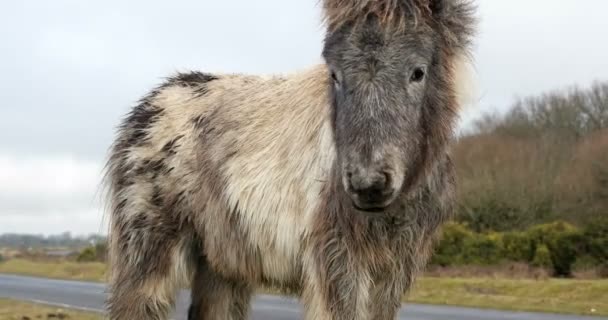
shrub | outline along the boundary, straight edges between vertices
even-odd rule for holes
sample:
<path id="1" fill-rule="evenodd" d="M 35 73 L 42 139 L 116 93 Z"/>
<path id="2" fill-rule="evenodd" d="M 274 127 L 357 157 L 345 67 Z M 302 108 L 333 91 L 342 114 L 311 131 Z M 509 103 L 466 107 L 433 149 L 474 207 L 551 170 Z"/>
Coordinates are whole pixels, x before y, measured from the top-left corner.
<path id="1" fill-rule="evenodd" d="M 466 264 L 483 265 L 491 265 L 496 264 L 503 260 L 502 255 L 502 242 L 500 236 L 496 234 L 476 234 L 466 239 L 464 243 L 464 248 L 463 248 L 461 261 Z"/>
<path id="2" fill-rule="evenodd" d="M 444 267 L 453 266 L 492 266 L 512 262 L 524 263 L 531 266 L 548 270 L 555 276 L 572 276 L 574 270 L 579 275 L 594 269 L 594 273 L 608 275 L 608 224 L 598 222 L 581 230 L 570 224 L 558 221 L 553 223 L 538 225 L 521 232 L 491 233 L 477 233 L 470 230 L 467 225 L 456 223 L 449 223 L 444 228 L 443 236 L 436 247 L 436 251 L 430 260 L 431 265 Z"/>
<path id="3" fill-rule="evenodd" d="M 556 245 L 559 238 L 565 234 L 566 234 L 578 231 L 576 227 L 568 223 L 561 221 L 551 223 L 538 225 L 532 227 L 527 231 L 528 235 L 531 239 L 534 245 L 546 244 L 550 249 Z"/>
<path id="4" fill-rule="evenodd" d="M 572 231 L 574 232 L 565 233 L 559 236 L 556 240 L 555 245 L 552 249 L 552 259 L 554 267 L 554 272 L 556 276 L 572 276 L 572 267 L 576 261 L 578 256 L 583 255 L 585 242 L 582 232 L 578 231 Z"/>
<path id="5" fill-rule="evenodd" d="M 95 247 L 88 247 L 84 249 L 83 249 L 78 256 L 77 259 L 78 262 L 91 262 L 96 261 L 96 252 Z"/>
<path id="6" fill-rule="evenodd" d="M 529 229 L 528 235 L 536 253 L 537 248 L 543 245 L 547 247 L 549 251 L 553 268 L 553 272 L 555 276 L 571 276 L 572 267 L 578 254 L 582 252 L 581 248 L 584 244 L 582 233 L 574 226 L 565 222 L 557 221 L 557 222 L 535 226 Z"/>
<path id="7" fill-rule="evenodd" d="M 503 252 L 504 258 L 511 261 L 528 263 L 534 258 L 535 250 L 531 237 L 525 232 L 508 232 L 503 235 L 502 239 L 503 247 Z"/>
<path id="8" fill-rule="evenodd" d="M 585 239 L 586 245 L 586 250 L 588 254 L 600 263 L 608 265 L 608 218 L 600 218 L 593 221 L 584 228 L 583 235 Z"/>
<path id="9" fill-rule="evenodd" d="M 444 226 L 441 240 L 437 246 L 434 254 L 431 260 L 431 264 L 446 266 L 462 264 L 462 261 L 459 261 L 461 253 L 467 242 L 467 239 L 473 237 L 473 233 L 464 225 L 456 223 L 449 223 Z"/>
<path id="10" fill-rule="evenodd" d="M 107 244 L 104 242 L 100 242 L 94 245 L 84 248 L 78 255 L 76 259 L 79 262 L 92 262 L 96 261 L 101 262 L 105 262 L 107 255 Z"/>
<path id="11" fill-rule="evenodd" d="M 551 254 L 547 246 L 543 244 L 544 245 L 541 245 L 536 248 L 534 257 L 531 263 L 532 266 L 537 267 L 545 268 L 549 269 L 553 269 L 553 265 L 551 257 Z"/>
<path id="12" fill-rule="evenodd" d="M 450 223 L 445 226 L 443 230 L 443 235 L 431 260 L 431 264 L 442 266 L 463 265 L 489 265 L 499 263 L 502 259 L 502 247 L 501 236 L 498 234 L 478 234 L 471 231 L 465 225 L 456 223 Z"/>

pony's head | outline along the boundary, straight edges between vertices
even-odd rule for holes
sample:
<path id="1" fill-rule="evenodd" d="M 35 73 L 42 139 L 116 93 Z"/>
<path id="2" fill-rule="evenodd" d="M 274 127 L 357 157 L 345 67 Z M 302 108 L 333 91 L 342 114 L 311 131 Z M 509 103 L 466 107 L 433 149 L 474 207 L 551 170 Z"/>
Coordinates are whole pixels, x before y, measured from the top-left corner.
<path id="1" fill-rule="evenodd" d="M 400 194 L 411 189 L 441 154 L 452 137 L 459 107 L 457 90 L 459 65 L 468 57 L 475 24 L 473 4 L 467 0 L 324 0 L 325 19 L 328 27 L 323 53 L 331 79 L 333 127 L 337 150 L 339 175 L 344 188 L 356 208 L 363 211 L 382 211 L 388 208 Z"/>

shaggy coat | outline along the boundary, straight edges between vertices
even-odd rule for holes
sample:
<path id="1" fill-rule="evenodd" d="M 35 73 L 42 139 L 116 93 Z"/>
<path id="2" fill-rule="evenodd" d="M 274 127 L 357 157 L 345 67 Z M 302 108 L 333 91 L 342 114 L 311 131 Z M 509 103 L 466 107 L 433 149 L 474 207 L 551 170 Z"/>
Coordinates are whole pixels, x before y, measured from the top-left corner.
<path id="1" fill-rule="evenodd" d="M 389 181 L 400 181 L 389 204 L 379 212 L 367 212 L 353 207 L 352 195 L 344 185 L 348 156 L 340 139 L 343 117 L 339 112 L 341 92 L 336 91 L 336 77 L 343 77 L 347 82 L 350 74 L 335 75 L 331 62 L 282 77 L 269 77 L 192 72 L 175 75 L 144 97 L 122 122 L 107 165 L 111 217 L 109 252 L 111 267 L 108 306 L 110 320 L 167 319 L 179 287 L 192 285 L 192 302 L 188 319 L 246 319 L 249 307 L 249 300 L 256 286 L 273 286 L 302 297 L 307 319 L 391 319 L 395 317 L 403 294 L 410 288 L 418 271 L 427 261 L 438 229 L 452 214 L 454 203 L 454 174 L 448 151 L 458 107 L 458 67 L 466 54 L 472 26 L 470 3 L 458 0 L 430 1 L 398 0 L 325 0 L 324 5 L 328 29 L 326 59 L 330 61 L 332 52 L 340 52 L 338 33 L 359 20 L 392 30 L 414 28 L 421 24 L 438 36 L 434 40 L 438 72 L 429 81 L 436 90 L 428 99 L 428 107 L 416 111 L 415 137 L 420 137 L 408 166 L 402 165 L 403 177 L 397 177 L 400 169 L 393 168 Z M 394 158 L 397 164 L 403 152 L 386 147 L 382 158 Z M 357 131 L 351 135 L 365 138 L 367 134 Z M 369 23 L 370 14 L 378 19 Z"/>

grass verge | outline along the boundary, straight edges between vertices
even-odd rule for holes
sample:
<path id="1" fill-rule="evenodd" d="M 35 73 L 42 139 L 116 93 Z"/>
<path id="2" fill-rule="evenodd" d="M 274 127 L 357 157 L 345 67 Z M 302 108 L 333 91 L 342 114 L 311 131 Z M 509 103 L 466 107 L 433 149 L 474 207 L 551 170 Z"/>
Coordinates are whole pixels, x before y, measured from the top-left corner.
<path id="1" fill-rule="evenodd" d="M 582 315 L 601 315 L 608 316 L 608 280 L 583 280 L 561 279 L 530 280 L 495 278 L 491 277 L 475 278 L 421 277 L 407 301 L 415 303 L 461 306 L 495 309 L 575 314 Z M 105 265 L 101 263 L 51 262 L 37 262 L 20 259 L 14 259 L 0 263 L 0 273 L 8 273 L 52 278 L 93 281 L 104 281 Z"/>
<path id="2" fill-rule="evenodd" d="M 418 303 L 461 306 L 508 310 L 575 314 L 580 315 L 608 315 L 608 280 L 574 280 L 566 279 L 524 280 L 485 278 L 438 278 L 422 277 L 418 282 L 407 301 Z"/>
<path id="3" fill-rule="evenodd" d="M 86 263 L 82 263 L 67 261 L 34 261 L 22 259 L 11 259 L 0 263 L 0 273 L 15 274 L 60 279 L 72 280 L 93 281 L 100 282 L 106 280 L 104 278 L 106 267 L 103 263 L 96 262 Z"/>
<path id="4" fill-rule="evenodd" d="M 0 299 L 0 320 L 22 320 L 55 319 L 86 320 L 100 320 L 103 318 L 100 315 L 63 309 L 55 307 L 4 299 Z"/>

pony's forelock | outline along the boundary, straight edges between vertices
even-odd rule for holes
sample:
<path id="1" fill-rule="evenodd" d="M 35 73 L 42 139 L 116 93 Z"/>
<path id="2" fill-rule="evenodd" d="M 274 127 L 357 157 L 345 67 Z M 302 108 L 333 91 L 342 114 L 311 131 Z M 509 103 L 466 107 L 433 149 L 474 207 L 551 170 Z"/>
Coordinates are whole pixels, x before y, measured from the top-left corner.
<path id="1" fill-rule="evenodd" d="M 404 27 L 408 19 L 419 20 L 426 17 L 430 17 L 431 13 L 429 0 L 323 0 L 324 21 L 330 30 L 335 30 L 346 23 L 351 22 L 357 23 L 366 19 L 371 15 L 378 17 L 382 23 L 388 26 Z"/>

